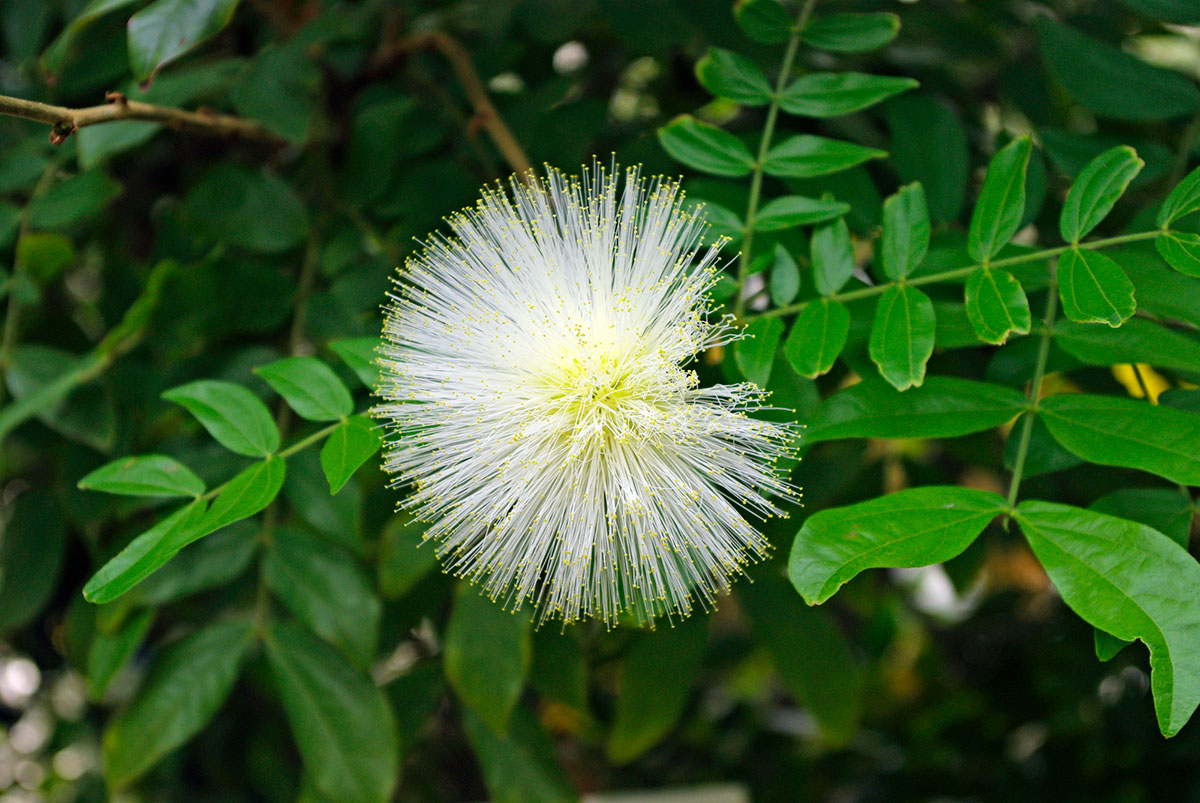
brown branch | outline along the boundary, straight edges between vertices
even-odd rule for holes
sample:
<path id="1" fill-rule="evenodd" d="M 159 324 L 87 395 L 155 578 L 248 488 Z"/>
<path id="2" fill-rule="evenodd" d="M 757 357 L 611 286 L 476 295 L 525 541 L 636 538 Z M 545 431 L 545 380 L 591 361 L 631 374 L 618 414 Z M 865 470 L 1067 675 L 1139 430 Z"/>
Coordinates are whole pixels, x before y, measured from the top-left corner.
<path id="1" fill-rule="evenodd" d="M 521 180 L 528 183 L 533 177 L 532 167 L 520 144 L 505 123 L 492 103 L 467 49 L 453 37 L 441 31 L 428 31 L 385 41 L 371 62 L 372 71 L 381 71 L 396 60 L 415 50 L 428 49 L 436 50 L 446 58 L 465 93 L 474 111 L 472 123 L 487 132 L 497 149 Z"/>
<path id="2" fill-rule="evenodd" d="M 112 92 L 106 95 L 108 104 L 76 109 L 0 95 L 0 114 L 37 121 L 51 125 L 50 141 L 57 146 L 76 131 L 87 126 L 121 120 L 139 120 L 160 123 L 175 129 L 268 142 L 274 145 L 285 145 L 286 141 L 259 123 L 227 115 L 213 113 L 205 110 L 190 111 L 153 105 L 127 99 L 122 93 Z"/>

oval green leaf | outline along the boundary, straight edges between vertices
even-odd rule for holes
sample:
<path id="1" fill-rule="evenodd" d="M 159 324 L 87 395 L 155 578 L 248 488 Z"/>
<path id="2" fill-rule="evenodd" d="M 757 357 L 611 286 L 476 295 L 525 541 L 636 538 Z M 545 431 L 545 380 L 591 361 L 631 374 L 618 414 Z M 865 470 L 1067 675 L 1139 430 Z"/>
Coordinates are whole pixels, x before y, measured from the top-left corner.
<path id="1" fill-rule="evenodd" d="M 1117 146 L 1099 155 L 1088 164 L 1073 182 L 1063 206 L 1060 218 L 1060 232 L 1064 240 L 1070 243 L 1076 243 L 1104 219 L 1144 164 L 1132 147 Z"/>
<path id="2" fill-rule="evenodd" d="M 240 0 L 157 0 L 132 16 L 127 24 L 129 62 L 136 81 L 143 82 L 149 80 L 163 65 L 177 58 L 217 33 L 229 24 Z"/>
<path id="3" fill-rule="evenodd" d="M 932 301 L 916 287 L 893 285 L 886 290 L 879 300 L 869 340 L 869 355 L 887 381 L 899 390 L 920 386 L 924 380 L 926 363 L 932 354 L 936 328 L 936 322 Z"/>
<path id="4" fill-rule="evenodd" d="M 710 174 L 729 177 L 741 177 L 749 174 L 754 163 L 754 159 L 749 150 L 739 139 L 720 128 L 701 122 L 688 115 L 681 115 L 659 129 L 657 133 L 660 144 L 670 157 L 692 168 Z"/>
<path id="5" fill-rule="evenodd" d="M 1059 293 L 1066 316 L 1073 321 L 1088 323 L 1105 323 L 1114 328 L 1121 326 L 1136 310 L 1133 285 L 1119 265 L 1110 258 L 1095 251 L 1072 248 L 1060 255 L 1058 262 Z"/>
<path id="6" fill-rule="evenodd" d="M 900 20 L 897 15 L 889 13 L 840 13 L 818 17 L 810 20 L 801 33 L 801 37 L 807 44 L 821 49 L 842 52 L 864 52 L 882 47 L 894 39 L 900 29 Z"/>
<path id="7" fill-rule="evenodd" d="M 1010 241 L 1018 229 L 1024 215 L 1026 174 L 1032 147 L 1031 138 L 1027 135 L 1015 140 L 997 152 L 989 164 L 984 183 L 974 210 L 968 232 L 967 251 L 972 258 L 980 262 L 987 262 Z"/>
<path id="8" fill-rule="evenodd" d="M 815 72 L 802 76 L 789 85 L 779 97 L 779 107 L 790 114 L 818 118 L 835 117 L 852 113 L 872 106 L 888 98 L 920 86 L 915 79 L 886 76 L 877 76 L 854 72 L 837 73 Z"/>
<path id="9" fill-rule="evenodd" d="M 704 87 L 715 96 L 728 99 L 745 105 L 756 106 L 765 104 L 771 99 L 772 89 L 760 68 L 751 60 L 740 54 L 720 48 L 710 48 L 707 54 L 697 62 L 695 69 L 697 78 Z"/>
<path id="10" fill-rule="evenodd" d="M 844 584 L 862 571 L 871 568 L 910 568 L 944 562 L 960 554 L 1005 507 L 1004 499 L 993 492 L 950 486 L 931 486 L 900 491 L 856 505 L 825 510 L 809 517 L 797 535 L 790 553 L 788 575 L 793 585 L 810 605 L 823 603 Z"/>
<path id="11" fill-rule="evenodd" d="M 1041 413 L 1054 438 L 1064 447 L 1081 458 L 1097 464 L 1138 469 L 1187 485 L 1200 485 L 1200 414 L 1125 398 L 1080 394 L 1062 394 L 1045 399 L 1040 406 Z"/>
<path id="12" fill-rule="evenodd" d="M 258 457 L 269 455 L 279 447 L 280 436 L 271 414 L 261 400 L 243 386 L 221 380 L 200 380 L 167 390 L 161 397 L 186 408 L 218 442 L 231 451 L 247 456 Z"/>
<path id="13" fill-rule="evenodd" d="M 101 604 L 112 601 L 126 592 L 168 561 L 185 546 L 200 537 L 204 532 L 201 523 L 207 505 L 202 500 L 196 500 L 167 517 L 136 538 L 92 576 L 83 589 L 83 597 L 92 603 Z"/>
<path id="14" fill-rule="evenodd" d="M 371 420 L 363 416 L 352 416 L 331 433 L 322 447 L 320 454 L 321 465 L 329 485 L 331 494 L 337 494 L 362 464 L 381 448 L 382 441 L 375 425 Z"/>
<path id="15" fill-rule="evenodd" d="M 1008 271 L 981 266 L 969 275 L 965 288 L 965 302 L 967 315 L 975 332 L 982 341 L 998 345 L 1005 343 L 1011 333 L 1027 334 L 1032 326 L 1028 300 L 1020 283 Z"/>
<path id="16" fill-rule="evenodd" d="M 770 377 L 775 357 L 784 329 L 784 324 L 780 319 L 759 317 L 754 319 L 744 330 L 743 337 L 734 342 L 733 346 L 735 362 L 743 375 L 760 388 L 766 388 Z"/>
<path id="17" fill-rule="evenodd" d="M 850 314 L 842 303 L 823 298 L 807 303 L 797 318 L 784 345 L 784 353 L 794 370 L 800 375 L 812 379 L 829 371 L 844 347 L 849 332 Z"/>
<path id="18" fill-rule="evenodd" d="M 314 421 L 334 421 L 345 417 L 353 413 L 353 400 L 345 385 L 327 365 L 315 357 L 304 356 L 287 358 L 255 369 L 255 373 L 262 377 L 273 389 L 283 397 L 294 411 L 303 418 Z"/>
<path id="19" fill-rule="evenodd" d="M 795 135 L 772 147 L 767 154 L 762 168 L 770 175 L 783 178 L 809 178 L 839 172 L 873 159 L 885 157 L 887 152 L 847 142 L 811 135 Z"/>
<path id="20" fill-rule="evenodd" d="M 895 282 L 912 273 L 922 262 L 928 250 L 931 231 L 931 225 L 924 190 L 918 181 L 903 187 L 883 203 L 883 228 L 880 247 L 881 267 L 884 274 Z"/>
<path id="21" fill-rule="evenodd" d="M 754 227 L 756 231 L 772 231 L 788 229 L 798 226 L 824 222 L 840 217 L 850 210 L 850 205 L 831 199 L 816 199 L 797 196 L 785 196 L 768 202 L 758 211 L 754 218 Z"/>
<path id="22" fill-rule="evenodd" d="M 147 455 L 121 458 L 89 473 L 78 482 L 78 488 L 114 494 L 157 497 L 199 496 L 205 492 L 204 482 L 185 466 L 172 458 L 161 455 Z"/>
<path id="23" fill-rule="evenodd" d="M 816 288 L 822 296 L 830 296 L 838 292 L 853 274 L 855 259 L 851 237 L 848 226 L 842 217 L 832 222 L 815 228 L 810 239 L 810 252 Z"/>
<path id="24" fill-rule="evenodd" d="M 1169 265 L 1180 273 L 1194 277 L 1200 277 L 1200 234 L 1169 231 L 1161 234 L 1155 239 L 1156 250 Z"/>
<path id="25" fill-rule="evenodd" d="M 1159 227 L 1166 229 L 1176 220 L 1200 209 L 1200 166 L 1190 173 L 1174 187 L 1160 208 L 1156 220 Z"/>

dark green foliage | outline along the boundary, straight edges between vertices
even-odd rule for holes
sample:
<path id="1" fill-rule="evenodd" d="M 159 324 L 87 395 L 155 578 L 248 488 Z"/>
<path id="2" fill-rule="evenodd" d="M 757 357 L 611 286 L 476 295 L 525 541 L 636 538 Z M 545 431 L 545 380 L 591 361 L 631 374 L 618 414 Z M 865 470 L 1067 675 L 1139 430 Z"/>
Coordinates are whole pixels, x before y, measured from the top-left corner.
<path id="1" fill-rule="evenodd" d="M 754 800 L 1017 799 L 1174 800 L 1200 783 L 1193 711 L 1200 698 L 1199 571 L 1190 551 L 1200 471 L 1200 106 L 1194 41 L 1171 24 L 1200 24 L 1192 0 L 1051 0 L 1034 12 L 1018 1 L 891 4 L 756 0 L 451 0 L 351 1 L 78 0 L 0 4 L 4 94 L 70 108 L 143 103 L 253 122 L 253 135 L 220 133 L 139 118 L 72 127 L 0 116 L 0 664 L 9 744 L 52 716 L 43 744 L 21 753 L 19 781 L 47 800 L 100 801 L 115 793 L 150 800 L 574 800 L 583 793 L 738 783 Z M 769 392 L 769 418 L 806 425 L 788 470 L 805 501 L 760 527 L 776 549 L 714 606 L 653 630 L 542 625 L 442 573 L 429 523 L 395 510 L 407 492 L 377 468 L 384 432 L 367 414 L 378 398 L 380 310 L 396 266 L 483 186 L 518 167 L 489 127 L 500 119 L 530 160 L 571 171 L 595 157 L 683 178 L 689 209 L 706 216 L 728 269 L 709 292 L 714 316 L 735 315 L 746 334 L 691 365 L 703 385 L 751 380 Z M 444 51 L 412 35 L 437 29 L 460 41 L 491 107 L 481 107 Z M 42 670 L 35 696 L 13 696 L 26 655 Z M 73 775 L 72 755 L 97 757 Z"/>

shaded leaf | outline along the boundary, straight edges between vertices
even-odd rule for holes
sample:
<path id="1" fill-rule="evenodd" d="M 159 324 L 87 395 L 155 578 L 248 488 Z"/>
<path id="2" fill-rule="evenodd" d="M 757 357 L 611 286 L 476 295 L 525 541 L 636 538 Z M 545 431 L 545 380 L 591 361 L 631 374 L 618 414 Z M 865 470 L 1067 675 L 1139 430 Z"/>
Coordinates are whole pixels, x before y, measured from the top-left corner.
<path id="1" fill-rule="evenodd" d="M 554 743 L 533 714 L 519 708 L 512 717 L 507 731 L 500 736 L 469 710 L 463 713 L 463 726 L 472 750 L 480 764 L 492 803 L 565 803 L 579 798 L 556 756 Z"/>
<path id="2" fill-rule="evenodd" d="M 186 742 L 206 725 L 231 691 L 252 638 L 252 627 L 250 621 L 231 621 L 213 625 L 190 635 L 168 648 L 155 662 L 145 683 L 131 704 L 110 723 L 103 738 L 105 779 L 113 788 L 121 788 L 144 773 L 169 753 Z"/>
<path id="3" fill-rule="evenodd" d="M 132 16 L 127 23 L 129 62 L 135 78 L 140 82 L 148 80 L 165 64 L 177 58 L 217 33 L 229 24 L 239 0 L 157 0 Z"/>
<path id="4" fill-rule="evenodd" d="M 473 586 L 463 583 L 458 588 L 449 621 L 446 627 L 443 659 L 447 677 L 458 698 L 472 710 L 497 734 L 504 734 L 511 713 L 524 686 L 531 660 L 530 622 L 518 613 L 506 611 L 496 602 L 485 597 Z"/>
<path id="5" fill-rule="evenodd" d="M 1161 368 L 1200 373 L 1200 340 L 1144 318 L 1134 317 L 1117 329 L 1067 321 L 1058 323 L 1054 329 L 1055 342 L 1073 357 L 1088 364 L 1107 366 L 1131 363 L 1145 363 Z"/>
<path id="6" fill-rule="evenodd" d="M 784 41 L 791 34 L 792 22 L 787 12 L 777 0 L 738 0 L 734 9 L 735 18 L 739 26 L 747 36 L 755 41 L 770 44 Z"/>
<path id="7" fill-rule="evenodd" d="M 714 126 L 699 121 L 688 115 L 681 115 L 657 130 L 659 142 L 668 155 L 680 162 L 701 172 L 730 177 L 741 177 L 750 173 L 754 159 L 747 147 L 736 137 Z"/>
<path id="8" fill-rule="evenodd" d="M 897 15 L 889 13 L 839 13 L 817 17 L 809 21 L 801 33 L 801 38 L 809 45 L 822 49 L 843 52 L 864 52 L 882 47 L 894 39 L 900 29 L 900 20 Z"/>
<path id="9" fill-rule="evenodd" d="M 950 438 L 990 429 L 1012 420 L 1028 405 L 1025 395 L 1007 386 L 950 377 L 930 376 L 921 387 L 900 392 L 881 380 L 868 379 L 841 390 L 826 398 L 806 426 L 805 437 L 809 442 L 845 438 Z"/>
<path id="10" fill-rule="evenodd" d="M 755 106 L 767 103 L 771 98 L 773 90 L 759 67 L 751 60 L 737 53 L 719 48 L 710 48 L 707 54 L 696 63 L 695 71 L 699 82 L 715 96 L 725 98 L 747 105 Z"/>
<path id="11" fill-rule="evenodd" d="M 784 178 L 807 178 L 825 175 L 845 170 L 870 160 L 885 157 L 887 152 L 847 142 L 810 135 L 795 135 L 774 146 L 768 152 L 762 167 L 768 175 Z"/>
<path id="12" fill-rule="evenodd" d="M 1192 171 L 1174 187 L 1160 208 L 1156 220 L 1157 225 L 1161 228 L 1168 228 L 1171 223 L 1200 209 L 1200 166 Z"/>

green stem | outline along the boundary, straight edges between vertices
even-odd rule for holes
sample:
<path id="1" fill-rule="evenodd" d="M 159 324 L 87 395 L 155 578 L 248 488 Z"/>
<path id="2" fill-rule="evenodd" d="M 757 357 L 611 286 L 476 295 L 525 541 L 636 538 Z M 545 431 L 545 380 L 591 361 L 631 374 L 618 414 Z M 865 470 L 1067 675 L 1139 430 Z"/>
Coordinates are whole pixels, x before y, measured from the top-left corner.
<path id="1" fill-rule="evenodd" d="M 271 459 L 285 459 L 325 438 L 344 423 L 344 418 L 308 435 L 285 449 L 270 456 Z M 201 500 L 210 500 L 214 498 L 227 486 L 229 481 L 213 488 L 200 497 Z M 362 414 L 368 411 L 364 410 L 355 414 Z"/>
<path id="2" fill-rule="evenodd" d="M 1161 234 L 1158 230 L 1122 235 L 1081 243 L 1076 246 L 1066 245 L 989 262 L 988 266 L 994 268 L 1005 268 L 1055 257 L 1075 247 L 1084 250 L 1097 250 L 1113 246 L 1152 239 Z M 964 267 L 905 279 L 906 285 L 915 286 L 965 278 L 984 263 L 976 263 Z M 887 282 L 829 296 L 829 300 L 845 302 L 880 295 L 897 283 Z M 762 312 L 752 317 L 776 317 L 801 312 L 812 300 Z"/>
<path id="3" fill-rule="evenodd" d="M 1037 411 L 1041 393 L 1057 309 L 1057 287 L 1053 281 L 1047 289 L 1047 298 L 1044 316 L 1044 330 L 1041 336 L 1034 375 L 1029 388 L 1028 395 L 1029 404 L 1021 423 L 1022 428 L 1007 499 L 1007 506 L 1010 513 L 1014 508 L 1028 453 L 1034 419 Z"/>
<path id="4" fill-rule="evenodd" d="M 805 27 L 816 0 L 807 0 L 788 41 L 774 91 L 768 109 L 753 171 L 744 225 L 742 249 L 739 256 L 734 306 L 734 317 L 740 322 L 744 317 L 746 300 L 743 296 L 751 262 L 755 220 L 758 211 L 764 174 L 763 166 L 770 148 L 779 111 L 779 99 L 785 89 L 790 78 L 800 39 L 800 33 Z"/>

